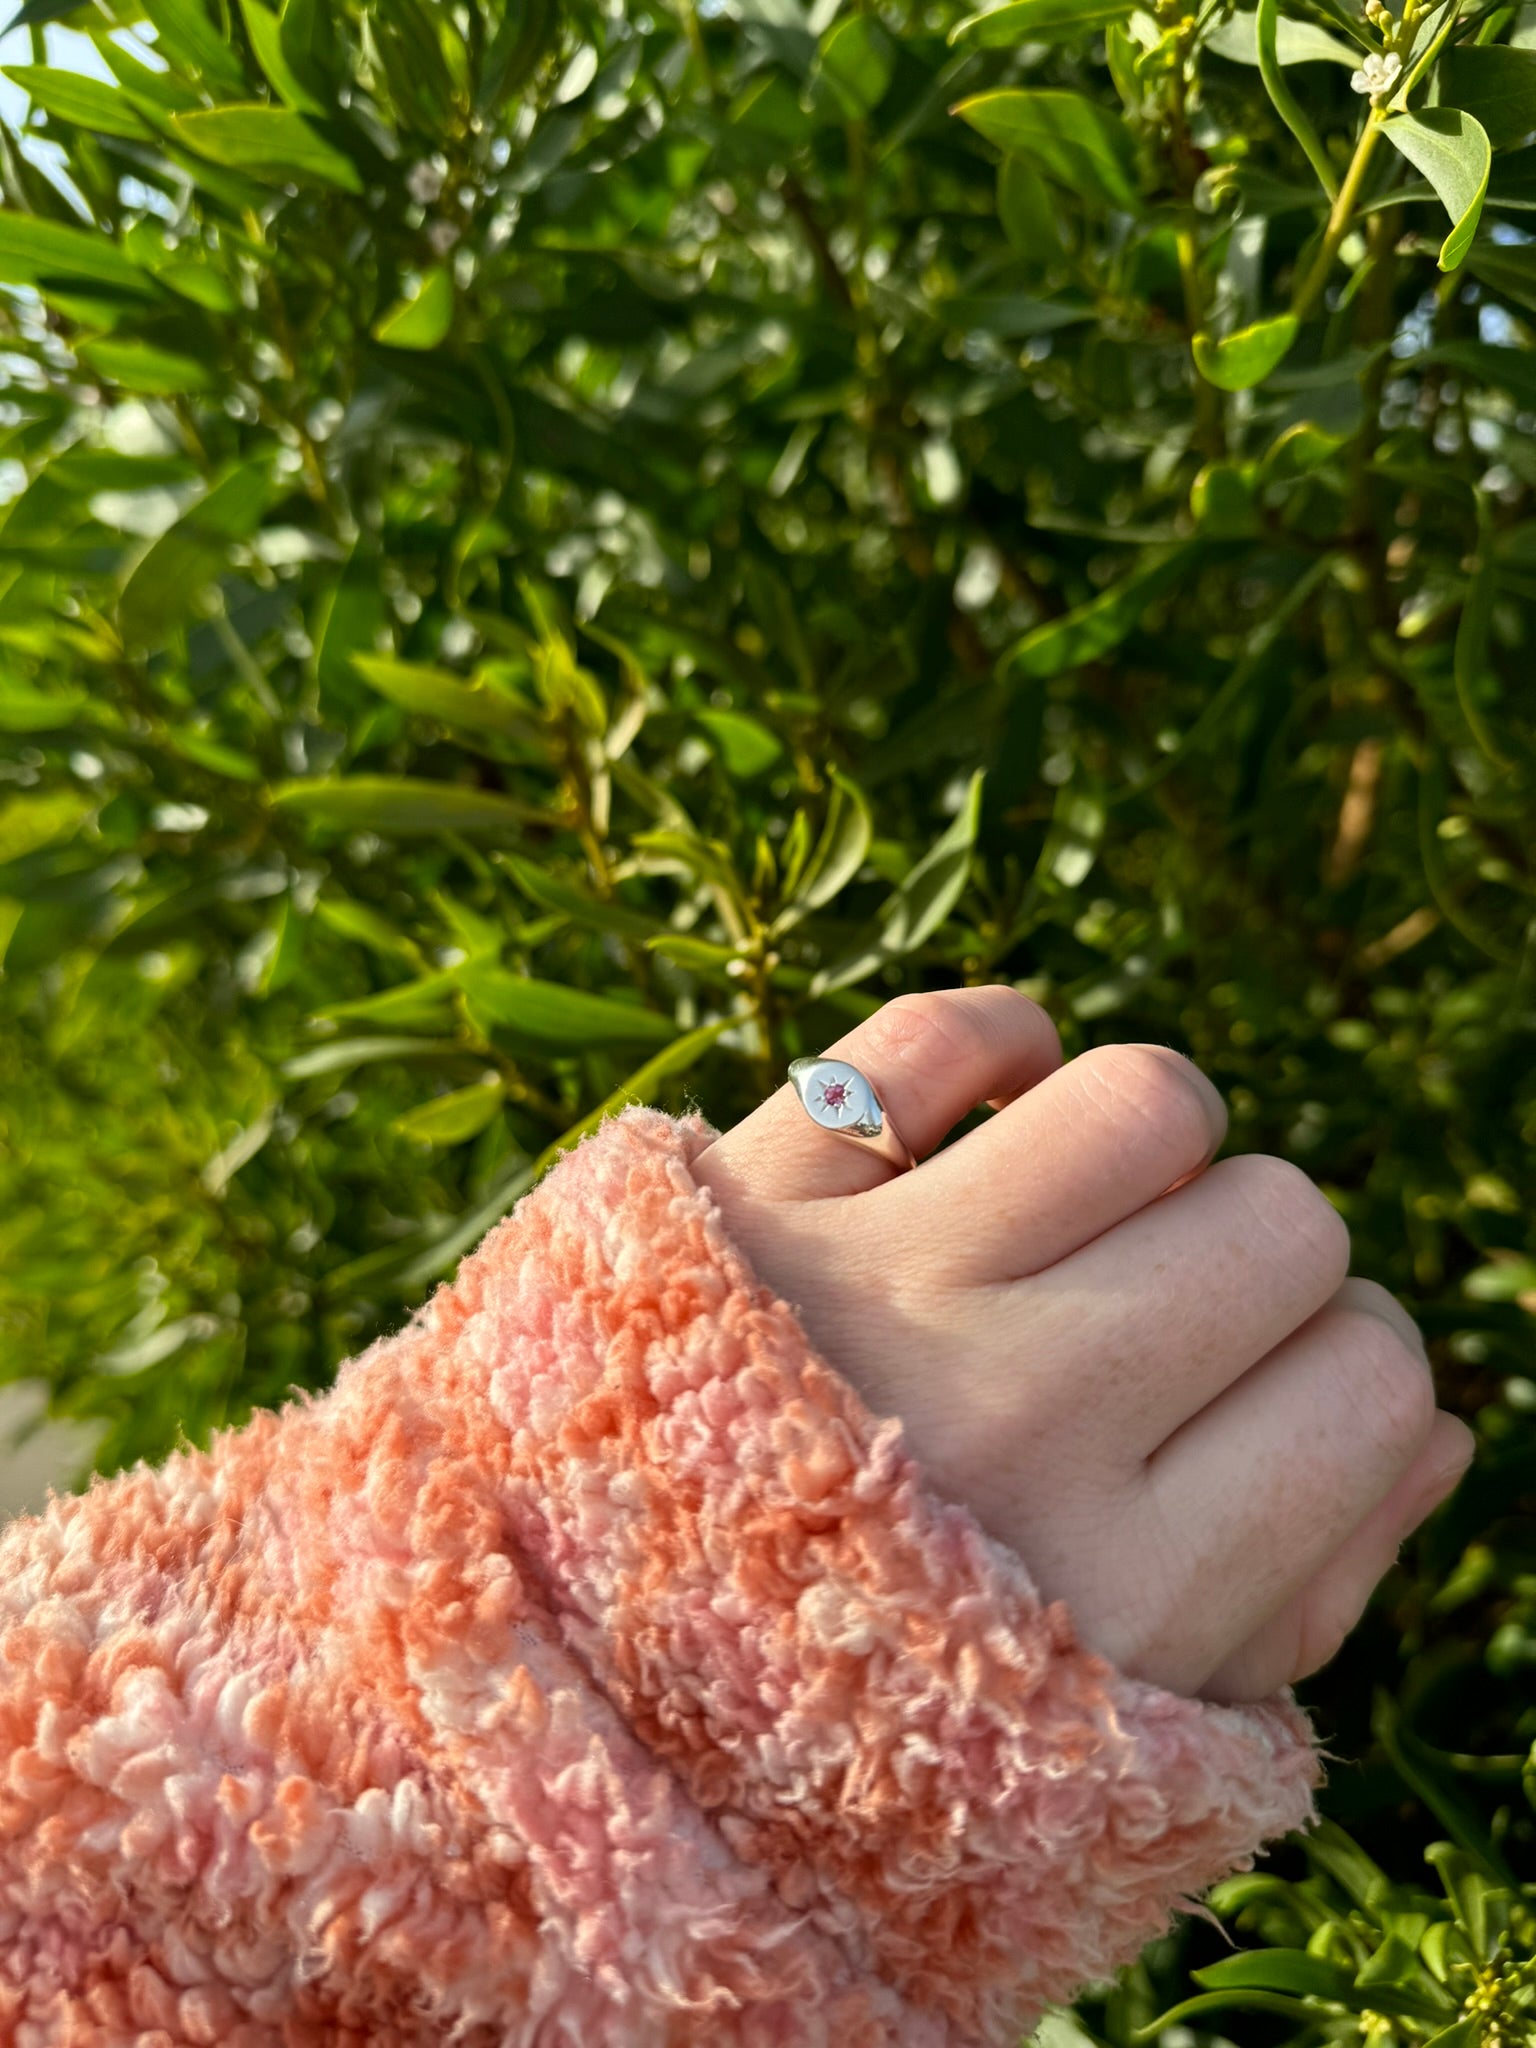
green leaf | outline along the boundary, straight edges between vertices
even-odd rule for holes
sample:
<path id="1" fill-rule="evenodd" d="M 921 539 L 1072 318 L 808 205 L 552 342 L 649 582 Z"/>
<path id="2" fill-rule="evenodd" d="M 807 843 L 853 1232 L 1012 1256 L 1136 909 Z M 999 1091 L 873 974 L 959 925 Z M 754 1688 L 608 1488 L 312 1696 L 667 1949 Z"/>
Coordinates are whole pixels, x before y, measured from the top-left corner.
<path id="1" fill-rule="evenodd" d="M 483 117 L 504 100 L 517 93 L 529 77 L 548 40 L 554 20 L 554 0 L 505 0 L 501 20 L 486 50 L 476 95 L 476 109 Z"/>
<path id="2" fill-rule="evenodd" d="M 303 84 L 292 68 L 283 47 L 280 17 L 259 0 L 240 0 L 242 17 L 254 52 L 268 82 L 288 106 L 301 113 L 323 114 L 326 110 L 324 103 Z"/>
<path id="3" fill-rule="evenodd" d="M 1303 1950 L 1272 1948 L 1224 1957 L 1212 1965 L 1192 1971 L 1192 1977 L 1204 1990 L 1252 1989 L 1329 1999 L 1343 1998 L 1352 1987 L 1352 1973 L 1343 1966 Z"/>
<path id="4" fill-rule="evenodd" d="M 632 910 L 614 900 L 594 898 L 522 856 L 501 852 L 491 857 L 512 876 L 520 888 L 541 908 L 569 917 L 587 929 L 609 931 L 626 938 L 646 941 L 664 929 L 659 919 Z"/>
<path id="5" fill-rule="evenodd" d="M 437 348 L 450 332 L 454 311 L 454 293 L 451 272 L 444 266 L 435 266 L 424 273 L 413 292 L 397 301 L 376 323 L 372 331 L 376 340 L 389 347 L 406 350 L 429 351 Z"/>
<path id="6" fill-rule="evenodd" d="M 153 279 L 130 260 L 116 244 L 99 231 L 89 231 L 59 222 L 6 211 L 0 213 L 0 283 L 28 285 L 39 288 L 102 285 L 123 293 L 147 297 L 159 296 Z"/>
<path id="7" fill-rule="evenodd" d="M 272 793 L 273 804 L 318 826 L 339 831 L 369 830 L 392 837 L 452 832 L 471 837 L 519 838 L 524 825 L 540 813 L 516 798 L 475 788 L 406 777 L 355 775 L 340 780 L 310 779 L 281 783 Z"/>
<path id="8" fill-rule="evenodd" d="M 454 972 L 479 1018 L 525 1038 L 566 1052 L 611 1045 L 668 1042 L 677 1029 L 672 1018 L 634 1004 L 528 977 L 492 964 L 470 961 Z"/>
<path id="9" fill-rule="evenodd" d="M 1536 49 L 1467 43 L 1450 45 L 1441 58 L 1437 78 L 1441 103 L 1463 110 L 1480 124 L 1495 149 L 1519 143 L 1536 130 Z"/>
<path id="10" fill-rule="evenodd" d="M 386 1061 L 438 1057 L 463 1056 L 465 1048 L 458 1040 L 381 1035 L 330 1040 L 285 1061 L 280 1070 L 286 1079 L 299 1080 L 349 1071 L 358 1066 Z"/>
<path id="11" fill-rule="evenodd" d="M 1357 1988 L 1368 1989 L 1380 1984 L 1403 1987 L 1420 1981 L 1418 1959 L 1414 1949 L 1397 1934 L 1389 1934 L 1380 1946 L 1359 1969 L 1355 1981 Z"/>
<path id="12" fill-rule="evenodd" d="M 237 93 L 245 86 L 244 72 L 238 56 L 211 21 L 200 0 L 137 0 L 138 9 L 155 25 L 159 54 L 177 68 L 189 70 L 224 91 Z"/>
<path id="13" fill-rule="evenodd" d="M 1475 246 L 1468 260 L 1468 267 L 1478 279 L 1518 305 L 1536 312 L 1536 247 L 1526 245 L 1512 246 L 1491 245 L 1486 243 Z"/>
<path id="14" fill-rule="evenodd" d="M 833 901 L 856 875 L 865 862 L 874 829 L 867 800 L 854 782 L 835 768 L 828 770 L 833 792 L 822 830 L 795 883 L 789 901 L 774 925 L 775 932 L 785 929 L 809 913 Z"/>
<path id="15" fill-rule="evenodd" d="M 1199 543 L 1190 543 L 1146 564 L 1096 598 L 1057 619 L 1031 629 L 1000 665 L 1007 674 L 1044 680 L 1098 659 L 1112 650 L 1133 631 L 1146 608 L 1196 567 L 1203 553 Z"/>
<path id="16" fill-rule="evenodd" d="M 329 0 L 283 0 L 280 16 L 280 41 L 283 58 L 306 92 L 327 106 L 331 105 L 337 55 L 336 34 Z"/>
<path id="17" fill-rule="evenodd" d="M 1008 4 L 963 19 L 950 33 L 949 42 L 974 47 L 1009 47 L 1025 42 L 1058 42 L 1104 28 L 1112 22 L 1127 20 L 1138 0 L 1010 0 Z"/>
<path id="18" fill-rule="evenodd" d="M 1442 363 L 1456 372 L 1460 378 L 1510 393 L 1528 408 L 1536 408 L 1536 355 L 1524 347 L 1502 346 L 1475 341 L 1453 340 L 1437 343 L 1426 352 L 1424 361 Z M 1476 275 L 1482 275 L 1483 256 L 1476 252 L 1467 262 Z M 1488 253 L 1501 257 L 1509 252 L 1494 249 Z M 1536 268 L 1532 271 L 1532 285 L 1536 288 Z"/>
<path id="19" fill-rule="evenodd" d="M 1262 81 L 1273 105 L 1307 157 L 1328 199 L 1335 199 L 1339 189 L 1338 175 L 1310 120 L 1291 91 L 1285 76 L 1280 40 L 1281 28 L 1278 0 L 1260 0 L 1254 18 L 1255 60 L 1260 70 Z"/>
<path id="20" fill-rule="evenodd" d="M 1442 106 L 1396 115 L 1382 124 L 1382 133 L 1434 187 L 1454 225 L 1439 254 L 1439 266 L 1444 272 L 1456 269 L 1465 257 L 1475 235 L 1488 185 L 1492 159 L 1488 136 L 1473 116 L 1451 107 Z"/>
<path id="21" fill-rule="evenodd" d="M 215 381 L 212 367 L 206 360 L 177 353 L 142 341 L 109 338 L 82 343 L 75 350 L 81 361 L 103 378 L 127 391 L 154 396 L 177 396 L 206 389 Z"/>
<path id="22" fill-rule="evenodd" d="M 315 182 L 357 194 L 363 191 L 362 178 L 352 161 L 330 143 L 297 111 L 250 102 L 172 116 L 169 125 L 176 138 L 197 155 L 266 183 Z"/>
<path id="23" fill-rule="evenodd" d="M 394 1128 L 409 1139 L 433 1145 L 458 1144 L 483 1132 L 501 1110 L 506 1090 L 499 1075 L 491 1074 L 482 1081 L 426 1101 L 395 1119 Z"/>
<path id="24" fill-rule="evenodd" d="M 889 86 L 894 67 L 894 53 L 888 35 L 872 17 L 858 12 L 837 23 L 824 39 L 808 85 L 812 101 L 828 100 L 844 121 L 866 119 L 879 105 Z"/>
<path id="25" fill-rule="evenodd" d="M 123 93 L 102 81 L 51 65 L 18 65 L 4 68 L 3 75 L 23 90 L 34 103 L 52 116 L 101 133 L 138 141 L 153 140 L 154 131 L 133 108 Z"/>
<path id="26" fill-rule="evenodd" d="M 1276 14 L 1275 43 L 1278 62 L 1285 67 L 1317 60 L 1340 64 L 1352 70 L 1358 67 L 1361 52 L 1313 23 Z M 1261 62 L 1258 12 L 1237 11 L 1205 37 L 1205 46 L 1231 62 L 1257 67 Z"/>
<path id="27" fill-rule="evenodd" d="M 0 864 L 9 863 L 72 835 L 95 807 L 93 801 L 74 790 L 20 794 L 0 800 Z"/>
<path id="28" fill-rule="evenodd" d="M 740 1028 L 741 1020 L 733 1015 L 695 1029 L 675 1039 L 671 1045 L 640 1067 L 617 1089 L 542 1153 L 536 1163 L 535 1174 L 541 1174 L 563 1153 L 596 1128 L 602 1121 L 633 1103 L 650 1104 L 664 1082 L 690 1070 L 704 1054 L 729 1030 Z"/>
<path id="29" fill-rule="evenodd" d="M 132 645 L 155 640 L 169 621 L 195 606 L 205 588 L 226 566 L 232 546 L 248 538 L 258 527 L 276 488 L 263 466 L 252 463 L 231 467 L 177 522 L 155 540 L 130 571 L 118 602 L 118 622 L 125 638 Z"/>
<path id="30" fill-rule="evenodd" d="M 1040 269 L 1045 269 L 1064 252 L 1056 205 L 1049 186 L 1034 167 L 1022 157 L 1006 155 L 998 167 L 997 200 L 999 218 L 1012 249 Z"/>
<path id="31" fill-rule="evenodd" d="M 919 948 L 947 918 L 966 887 L 981 809 L 983 772 L 978 770 L 970 779 L 964 803 L 952 824 L 907 874 L 882 907 L 867 939 L 834 965 L 818 975 L 812 985 L 813 996 L 849 986 Z"/>
<path id="32" fill-rule="evenodd" d="M 695 714 L 697 723 L 708 733 L 728 774 L 737 779 L 747 780 L 763 773 L 782 757 L 783 746 L 777 735 L 750 715 L 730 710 L 702 710 Z"/>
<path id="33" fill-rule="evenodd" d="M 71 725 L 91 709 L 91 700 L 81 693 L 45 691 L 0 676 L 0 732 L 36 732 L 60 729 Z"/>
<path id="34" fill-rule="evenodd" d="M 466 682 L 450 672 L 428 665 L 410 663 L 382 655 L 352 654 L 350 664 L 370 687 L 402 708 L 456 728 L 536 742 L 540 740 L 539 728 L 515 701 L 494 688 Z"/>
<path id="35" fill-rule="evenodd" d="M 1262 383 L 1288 353 L 1300 328 L 1296 316 L 1284 314 L 1256 322 L 1218 340 L 1205 332 L 1195 334 L 1192 345 L 1195 364 L 1206 381 L 1225 391 L 1243 391 Z"/>
<path id="36" fill-rule="evenodd" d="M 1126 124 L 1081 94 L 1055 89 L 999 90 L 962 101 L 953 110 L 997 147 L 1028 159 L 1040 172 L 1073 190 L 1135 214 L 1143 210 L 1136 182 L 1134 154 Z"/>

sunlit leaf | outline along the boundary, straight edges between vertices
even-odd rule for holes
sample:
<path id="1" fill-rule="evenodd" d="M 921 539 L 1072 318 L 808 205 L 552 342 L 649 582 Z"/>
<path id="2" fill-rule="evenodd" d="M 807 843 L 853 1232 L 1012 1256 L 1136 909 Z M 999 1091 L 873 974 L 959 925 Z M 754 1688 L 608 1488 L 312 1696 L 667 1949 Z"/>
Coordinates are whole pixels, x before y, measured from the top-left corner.
<path id="1" fill-rule="evenodd" d="M 1295 340 L 1300 325 L 1294 315 L 1282 314 L 1250 325 L 1219 339 L 1200 332 L 1193 337 L 1193 353 L 1197 368 L 1209 382 L 1226 391 L 1243 391 L 1263 382 L 1285 357 Z"/>
<path id="2" fill-rule="evenodd" d="M 1454 224 L 1440 251 L 1440 269 L 1455 270 L 1465 257 L 1477 230 L 1493 161 L 1488 136 L 1472 116 L 1447 105 L 1397 115 L 1384 123 L 1382 133 L 1433 185 Z"/>
<path id="3" fill-rule="evenodd" d="M 452 328 L 454 297 L 451 273 L 444 266 L 434 266 L 424 273 L 412 291 L 398 301 L 378 320 L 373 329 L 374 338 L 390 348 L 429 352 L 438 347 Z"/>
<path id="4" fill-rule="evenodd" d="M 500 1111 L 504 1098 L 504 1088 L 500 1076 L 492 1075 L 481 1081 L 424 1102 L 396 1119 L 394 1129 L 419 1142 L 436 1145 L 461 1143 L 481 1133 Z"/>
<path id="5" fill-rule="evenodd" d="M 353 162 L 315 129 L 303 115 L 290 108 L 253 103 L 225 105 L 216 109 L 175 115 L 171 121 L 172 132 L 193 153 L 267 183 L 313 182 L 360 194 L 362 178 Z"/>
<path id="6" fill-rule="evenodd" d="M 517 839 L 526 820 L 538 815 L 535 807 L 500 793 L 458 785 L 404 777 L 356 775 L 341 779 L 288 781 L 272 790 L 273 806 L 325 828 L 351 831 L 366 829 L 393 836 L 454 831 L 472 837 Z"/>
<path id="7" fill-rule="evenodd" d="M 979 770 L 970 780 L 964 802 L 953 823 L 908 872 L 880 910 L 868 938 L 818 976 L 814 985 L 817 992 L 849 987 L 925 943 L 949 915 L 966 884 L 980 815 L 983 777 Z"/>
<path id="8" fill-rule="evenodd" d="M 1053 89 L 1000 90 L 962 101 L 954 111 L 997 147 L 1028 159 L 1043 174 L 1072 189 L 1094 195 L 1108 205 L 1137 213 L 1142 210 L 1131 143 L 1125 125 L 1083 94 Z"/>
<path id="9" fill-rule="evenodd" d="M 477 1014 L 492 1025 L 506 1028 L 518 1036 L 564 1050 L 595 1046 L 668 1042 L 676 1035 L 674 1020 L 642 1006 L 535 979 L 493 965 L 470 963 L 458 970 L 458 979 Z"/>
<path id="10" fill-rule="evenodd" d="M 950 33 L 950 42 L 977 47 L 1007 47 L 1033 41 L 1054 42 L 1101 29 L 1111 22 L 1129 18 L 1137 0 L 1006 0 L 1006 4 L 962 20 Z"/>

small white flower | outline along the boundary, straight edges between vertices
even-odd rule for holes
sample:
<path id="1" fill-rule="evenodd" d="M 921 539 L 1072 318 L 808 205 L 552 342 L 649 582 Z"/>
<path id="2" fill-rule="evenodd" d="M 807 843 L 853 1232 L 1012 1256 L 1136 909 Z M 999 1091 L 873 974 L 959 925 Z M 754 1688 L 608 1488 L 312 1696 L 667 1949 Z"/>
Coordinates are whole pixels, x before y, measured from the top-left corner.
<path id="1" fill-rule="evenodd" d="M 1360 68 L 1352 74 L 1350 83 L 1353 90 L 1374 100 L 1391 91 L 1402 70 L 1402 59 L 1395 51 L 1383 54 L 1372 53 L 1366 56 Z"/>
<path id="2" fill-rule="evenodd" d="M 413 166 L 406 180 L 407 189 L 413 201 L 424 207 L 434 204 L 443 189 L 447 166 L 437 159 L 423 159 Z"/>

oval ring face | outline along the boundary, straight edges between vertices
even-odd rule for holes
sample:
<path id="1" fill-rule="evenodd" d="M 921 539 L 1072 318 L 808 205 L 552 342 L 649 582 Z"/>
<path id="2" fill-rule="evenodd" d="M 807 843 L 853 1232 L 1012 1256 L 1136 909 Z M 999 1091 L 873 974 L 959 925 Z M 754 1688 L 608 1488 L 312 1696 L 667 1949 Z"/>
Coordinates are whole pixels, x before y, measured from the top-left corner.
<path id="1" fill-rule="evenodd" d="M 874 1136 L 882 1126 L 881 1110 L 870 1085 L 856 1067 L 836 1059 L 795 1062 L 791 1070 L 802 1104 L 814 1121 L 825 1129 Z"/>

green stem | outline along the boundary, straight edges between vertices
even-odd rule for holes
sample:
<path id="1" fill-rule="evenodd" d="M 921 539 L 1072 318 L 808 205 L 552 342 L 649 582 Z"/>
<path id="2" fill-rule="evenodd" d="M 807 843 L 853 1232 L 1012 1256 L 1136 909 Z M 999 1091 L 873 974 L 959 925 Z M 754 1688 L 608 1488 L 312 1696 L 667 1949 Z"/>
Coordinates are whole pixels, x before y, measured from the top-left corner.
<path id="1" fill-rule="evenodd" d="M 1311 314 L 1321 296 L 1334 260 L 1350 226 L 1367 170 L 1386 116 L 1384 109 L 1373 105 L 1356 145 L 1355 151 L 1331 209 L 1321 246 L 1311 269 L 1299 289 L 1293 302 L 1292 311 L 1299 321 Z"/>
<path id="2" fill-rule="evenodd" d="M 1336 200 L 1339 189 L 1337 175 L 1314 128 L 1287 85 L 1278 56 L 1278 0 L 1260 0 L 1256 18 L 1256 32 L 1260 73 L 1264 84 L 1277 111 L 1305 153 L 1330 200 Z"/>

